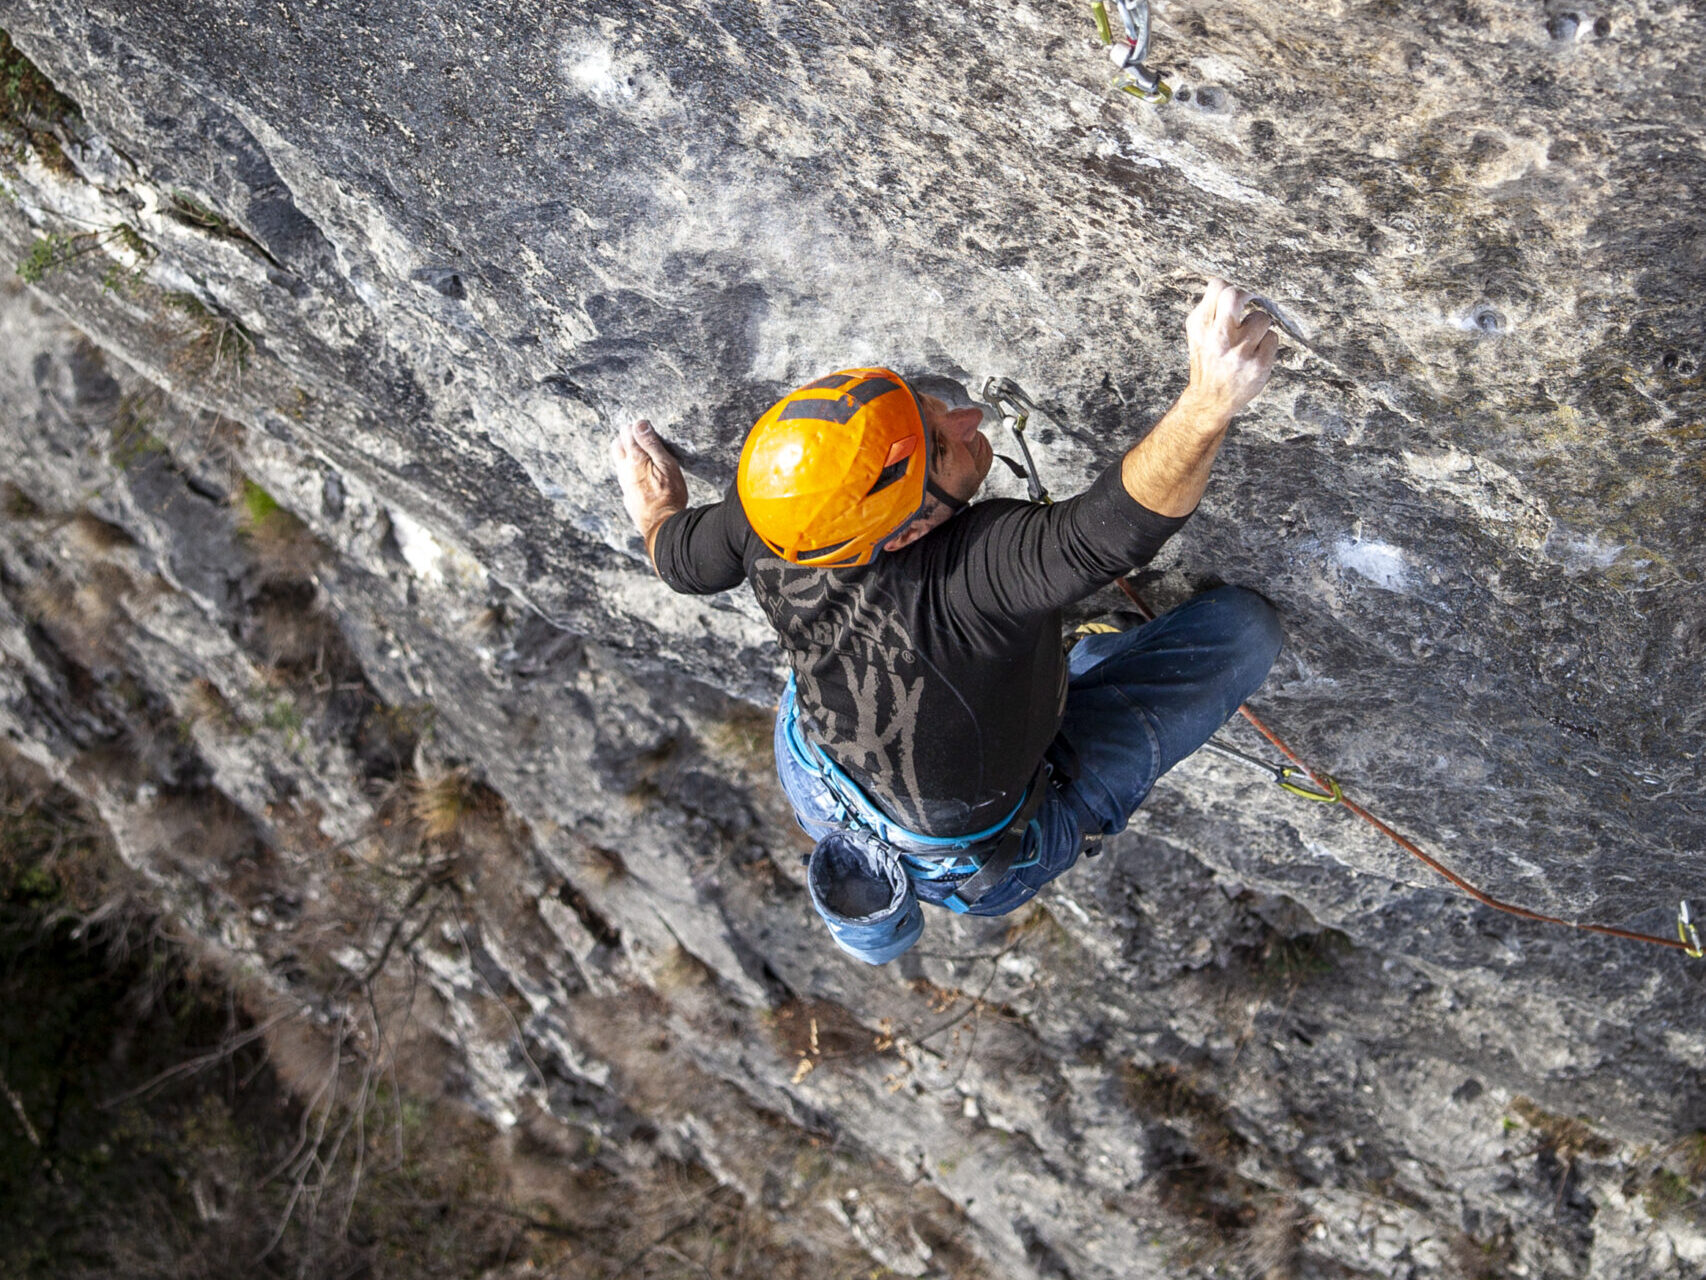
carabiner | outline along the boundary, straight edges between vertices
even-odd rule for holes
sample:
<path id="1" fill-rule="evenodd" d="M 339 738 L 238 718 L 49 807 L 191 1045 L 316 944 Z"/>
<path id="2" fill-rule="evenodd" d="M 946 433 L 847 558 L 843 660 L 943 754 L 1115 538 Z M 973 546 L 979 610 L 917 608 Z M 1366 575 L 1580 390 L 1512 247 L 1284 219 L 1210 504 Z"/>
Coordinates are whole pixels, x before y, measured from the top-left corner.
<path id="1" fill-rule="evenodd" d="M 1326 804 L 1336 804 L 1343 801 L 1342 789 L 1335 779 L 1326 774 L 1314 775 L 1305 770 L 1287 766 L 1279 770 L 1278 786 L 1299 798 Z M 1310 779 L 1309 785 L 1301 785 L 1290 780 L 1294 777 L 1305 777 Z M 1314 785 L 1316 777 L 1325 782 L 1328 789 L 1323 792 Z"/>
<path id="2" fill-rule="evenodd" d="M 1101 42 L 1109 48 L 1109 57 L 1117 69 L 1110 87 L 1151 103 L 1160 104 L 1170 101 L 1172 94 L 1158 72 L 1144 65 L 1150 44 L 1151 26 L 1148 0 L 1115 0 L 1125 32 L 1123 41 L 1115 40 L 1104 0 L 1094 0 L 1092 10 Z"/>
<path id="3" fill-rule="evenodd" d="M 1686 954 L 1695 959 L 1706 958 L 1706 950 L 1703 950 L 1698 930 L 1691 919 L 1688 901 L 1684 899 L 1680 903 L 1678 919 L 1678 936 L 1683 945 Z"/>
<path id="4" fill-rule="evenodd" d="M 1113 39 L 1110 20 L 1104 0 L 1093 0 L 1092 7 L 1093 18 L 1096 24 L 1101 43 L 1105 46 L 1111 46 Z"/>
<path id="5" fill-rule="evenodd" d="M 1148 72 L 1149 76 L 1153 77 L 1153 88 L 1145 89 L 1142 82 L 1132 70 L 1126 70 L 1116 74 L 1111 83 L 1112 88 L 1154 105 L 1163 105 L 1172 99 L 1172 91 L 1165 81 L 1160 79 L 1158 73 Z"/>
<path id="6" fill-rule="evenodd" d="M 1122 66 L 1142 62 L 1147 55 L 1150 39 L 1150 17 L 1148 0 L 1115 0 L 1125 29 L 1128 49 L 1116 58 Z"/>
<path id="7" fill-rule="evenodd" d="M 1024 433 L 1028 418 L 1035 409 L 1034 404 L 1016 381 L 1007 377 L 989 377 L 983 388 L 983 400 L 994 408 L 1007 427 L 1018 447 L 1023 459 L 1023 477 L 1026 481 L 1030 501 L 1045 504 L 1052 502 L 1043 484 Z M 1002 458 L 1010 466 L 1014 465 L 1010 459 Z"/>
<path id="8" fill-rule="evenodd" d="M 1295 777 L 1315 778 L 1306 770 L 1290 766 L 1279 766 L 1236 748 L 1216 738 L 1211 738 L 1202 746 L 1265 772 L 1285 791 L 1300 798 L 1326 804 L 1336 804 L 1343 800 L 1342 788 L 1330 775 L 1318 775 L 1327 785 L 1327 790 L 1323 791 L 1313 785 L 1303 785 L 1291 780 Z"/>

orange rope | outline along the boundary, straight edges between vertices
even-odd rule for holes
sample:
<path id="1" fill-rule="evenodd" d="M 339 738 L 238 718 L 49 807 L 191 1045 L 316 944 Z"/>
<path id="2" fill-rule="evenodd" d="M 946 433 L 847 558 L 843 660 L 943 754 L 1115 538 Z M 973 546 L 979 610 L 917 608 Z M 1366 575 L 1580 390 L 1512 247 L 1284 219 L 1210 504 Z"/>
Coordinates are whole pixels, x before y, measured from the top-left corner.
<path id="1" fill-rule="evenodd" d="M 1679 950 L 1691 955 L 1694 951 L 1683 941 L 1605 925 L 1567 920 L 1495 899 L 1460 876 L 1357 803 L 1342 794 L 1337 802 L 1458 888 L 1485 905 L 1517 917 Z M 1331 780 L 1314 769 L 1299 756 L 1246 706 L 1239 706 L 1239 713 L 1279 751 L 1307 774 L 1323 793 L 1332 793 Z M 1121 578 L 1118 586 L 1145 617 L 1152 620 L 1154 615 L 1137 595 L 1127 579 Z"/>

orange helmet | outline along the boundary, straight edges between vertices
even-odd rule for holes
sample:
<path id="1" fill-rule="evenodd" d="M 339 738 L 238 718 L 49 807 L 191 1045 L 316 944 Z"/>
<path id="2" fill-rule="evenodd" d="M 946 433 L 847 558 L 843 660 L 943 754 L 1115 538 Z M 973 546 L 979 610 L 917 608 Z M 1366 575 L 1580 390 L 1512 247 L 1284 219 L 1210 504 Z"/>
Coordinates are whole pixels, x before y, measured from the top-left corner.
<path id="1" fill-rule="evenodd" d="M 869 563 L 876 546 L 919 514 L 925 506 L 933 448 L 919 399 L 900 376 L 885 368 L 860 368 L 831 373 L 790 393 L 763 414 L 748 434 L 739 462 L 737 490 L 749 524 L 771 550 L 790 563 L 839 568 Z"/>

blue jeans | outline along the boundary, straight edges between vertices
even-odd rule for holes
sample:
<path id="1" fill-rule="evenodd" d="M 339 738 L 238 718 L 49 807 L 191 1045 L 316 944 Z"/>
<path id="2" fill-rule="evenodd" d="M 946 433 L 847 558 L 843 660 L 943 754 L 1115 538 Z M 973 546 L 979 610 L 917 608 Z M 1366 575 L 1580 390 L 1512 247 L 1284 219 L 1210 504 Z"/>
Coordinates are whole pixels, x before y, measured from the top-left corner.
<path id="1" fill-rule="evenodd" d="M 1160 776 L 1202 745 L 1261 684 L 1281 648 L 1281 631 L 1275 610 L 1258 595 L 1242 588 L 1221 587 L 1198 596 L 1144 626 L 1121 633 L 1084 636 L 1069 653 L 1067 701 L 1053 756 L 1076 765 L 1075 778 L 1054 778 L 1027 835 L 1019 866 L 968 909 L 971 914 L 994 916 L 1013 911 L 1078 860 L 1085 836 L 1119 833 Z M 778 717 L 775 745 L 779 776 L 802 828 L 819 843 L 807 873 L 811 900 L 842 950 L 874 965 L 895 958 L 916 942 L 923 928 L 918 900 L 942 905 L 971 872 L 942 876 L 898 849 L 837 824 L 844 807 L 829 786 L 796 759 L 783 730 L 792 713 L 790 688 Z"/>

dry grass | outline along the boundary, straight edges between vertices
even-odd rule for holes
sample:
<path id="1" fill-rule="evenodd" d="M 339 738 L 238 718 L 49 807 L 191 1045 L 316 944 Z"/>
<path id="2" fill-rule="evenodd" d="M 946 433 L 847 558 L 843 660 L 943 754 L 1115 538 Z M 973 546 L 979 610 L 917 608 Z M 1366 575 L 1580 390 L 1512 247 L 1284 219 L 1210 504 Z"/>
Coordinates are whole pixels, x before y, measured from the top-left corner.
<path id="1" fill-rule="evenodd" d="M 1354 945 L 1345 933 L 1330 928 L 1288 936 L 1270 930 L 1253 949 L 1239 948 L 1249 954 L 1253 976 L 1264 986 L 1295 988 L 1303 983 L 1331 972 L 1337 968 L 1340 960 L 1354 949 Z"/>
<path id="2" fill-rule="evenodd" d="M 1548 1112 L 1526 1097 L 1519 1096 L 1511 1103 L 1511 1111 L 1540 1138 L 1544 1146 L 1565 1163 L 1579 1156 L 1602 1158 L 1616 1150 L 1614 1144 L 1598 1133 L 1583 1119 L 1567 1117 Z"/>
<path id="3" fill-rule="evenodd" d="M 13 481 L 8 480 L 0 483 L 0 511 L 7 519 L 20 522 L 31 521 L 42 518 L 46 513 L 36 500 Z"/>
<path id="4" fill-rule="evenodd" d="M 613 850 L 595 845 L 585 844 L 578 847 L 575 854 L 577 869 L 586 881 L 600 888 L 607 887 L 627 875 L 627 868 L 620 854 Z"/>
<path id="5" fill-rule="evenodd" d="M 100 557 L 111 551 L 135 545 L 134 540 L 122 527 L 99 517 L 86 509 L 77 512 L 70 522 L 69 531 L 73 545 L 89 557 Z"/>
<path id="6" fill-rule="evenodd" d="M 715 1014 L 695 1033 L 680 1037 L 671 1029 L 670 1006 L 647 988 L 605 998 L 587 997 L 574 1001 L 573 1024 L 594 1055 L 611 1065 L 616 1094 L 661 1130 L 670 1130 L 688 1116 L 719 1134 L 718 1161 L 737 1184 L 767 1186 L 762 1203 L 710 1188 L 703 1171 L 659 1161 L 650 1171 L 625 1172 L 596 1192 L 590 1187 L 564 1209 L 578 1225 L 589 1213 L 613 1227 L 632 1187 L 660 1217 L 626 1222 L 621 1238 L 604 1234 L 589 1251 L 581 1269 L 563 1273 L 579 1280 L 634 1280 L 640 1276 L 725 1280 L 761 1276 L 769 1280 L 858 1280 L 892 1274 L 877 1265 L 822 1205 L 855 1187 L 882 1222 L 902 1221 L 930 1246 L 932 1275 L 981 1280 L 988 1274 L 960 1243 L 964 1217 L 937 1193 L 880 1162 L 753 1105 L 727 1082 L 703 1072 L 693 1061 L 693 1035 L 739 1034 L 739 1030 Z M 810 1052 L 812 1018 L 816 1007 L 819 1052 L 826 1060 L 848 1014 L 801 1003 L 772 1032 L 778 1040 Z M 860 1027 L 860 1052 L 874 1034 Z M 651 1247 L 661 1236 L 672 1254 Z"/>
<path id="7" fill-rule="evenodd" d="M 1450 1257 L 1455 1269 L 1455 1280 L 1507 1280 L 1516 1273 L 1513 1269 L 1518 1259 L 1508 1225 L 1497 1235 L 1483 1240 L 1462 1232 L 1452 1241 Z"/>
<path id="8" fill-rule="evenodd" d="M 679 756 L 682 744 L 678 739 L 671 737 L 636 756 L 631 763 L 632 776 L 624 792 L 623 803 L 630 813 L 638 814 L 647 811 L 664 793 L 664 783 L 668 778 L 672 763 Z"/>
<path id="9" fill-rule="evenodd" d="M 894 1051 L 895 1039 L 889 1031 L 868 1029 L 847 1008 L 830 1002 L 794 999 L 779 1005 L 767 1019 L 769 1030 L 779 1052 L 786 1058 L 796 1062 L 796 1080 L 825 1062 L 873 1058 Z"/>
<path id="10" fill-rule="evenodd" d="M 703 731 L 703 740 L 712 755 L 741 771 L 765 773 L 773 767 L 772 738 L 774 723 L 771 713 L 760 708 L 742 705 L 733 708 L 725 718 L 708 724 Z"/>
<path id="11" fill-rule="evenodd" d="M 408 800 L 409 816 L 418 827 L 423 842 L 447 844 L 466 836 L 477 819 L 493 815 L 495 795 L 474 780 L 470 770 L 464 767 L 435 770 L 419 776 L 411 782 Z"/>
<path id="12" fill-rule="evenodd" d="M 1301 1247 L 1312 1220 L 1302 1206 L 1287 1196 L 1265 1201 L 1258 1206 L 1258 1215 L 1238 1240 L 1234 1253 L 1234 1265 L 1246 1280 L 1294 1280 L 1299 1271 Z"/>
<path id="13" fill-rule="evenodd" d="M 238 905 L 246 908 L 274 887 L 270 878 L 277 871 L 249 814 L 217 789 L 199 788 L 180 792 L 167 791 L 160 794 L 146 820 L 159 832 L 159 847 L 155 856 L 163 866 L 181 866 L 200 880 L 213 873 Z"/>
<path id="14" fill-rule="evenodd" d="M 25 615 L 38 624 L 63 654 L 86 669 L 94 670 L 109 665 L 117 655 L 122 610 L 119 601 L 131 585 L 127 576 L 115 566 L 101 566 L 110 571 L 83 583 L 72 583 L 53 573 L 44 574 L 24 592 L 22 604 Z"/>
<path id="15" fill-rule="evenodd" d="M 184 319 L 186 327 L 180 331 L 178 342 L 167 363 L 171 373 L 194 381 L 240 383 L 242 374 L 255 354 L 255 342 L 244 326 L 234 318 L 210 306 L 191 293 L 175 292 L 162 295 L 162 305 Z"/>
<path id="16" fill-rule="evenodd" d="M 647 975 L 652 989 L 663 995 L 672 995 L 690 989 L 708 986 L 713 980 L 713 974 L 698 958 L 678 943 L 673 943 L 653 958 Z"/>
<path id="17" fill-rule="evenodd" d="M 266 489 L 245 477 L 231 498 L 237 512 L 238 533 L 265 578 L 303 578 L 311 574 L 323 557 L 323 549 L 303 521 L 281 505 Z"/>
<path id="18" fill-rule="evenodd" d="M 500 640 L 508 623 L 507 613 L 502 605 L 492 605 L 481 610 L 466 623 L 464 629 L 468 638 L 478 644 L 491 645 Z"/>
<path id="19" fill-rule="evenodd" d="M 333 619 L 322 610 L 317 591 L 308 583 L 275 580 L 259 593 L 250 606 L 241 628 L 242 639 L 265 665 L 295 676 L 343 666 L 345 645 Z"/>
<path id="20" fill-rule="evenodd" d="M 1285 1231 L 1280 1226 L 1264 1227 L 1265 1207 L 1272 1203 L 1270 1192 L 1240 1175 L 1235 1167 L 1249 1144 L 1232 1128 L 1225 1102 L 1207 1090 L 1200 1079 L 1175 1065 L 1164 1063 L 1149 1067 L 1128 1065 L 1122 1073 L 1127 1095 L 1136 1111 L 1151 1122 L 1147 1130 L 1156 1188 L 1162 1207 L 1193 1225 L 1206 1244 L 1204 1254 L 1237 1259 L 1252 1242 L 1252 1233 L 1260 1229 L 1272 1234 L 1254 1244 L 1261 1248 L 1260 1261 L 1269 1261 Z"/>
<path id="21" fill-rule="evenodd" d="M 217 685 L 207 679 L 199 677 L 192 680 L 185 693 L 185 704 L 188 717 L 193 721 L 206 723 L 227 731 L 237 728 L 239 721 L 234 709 Z"/>

